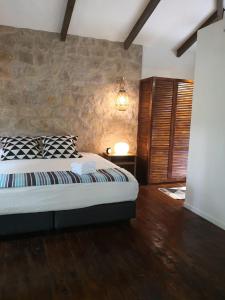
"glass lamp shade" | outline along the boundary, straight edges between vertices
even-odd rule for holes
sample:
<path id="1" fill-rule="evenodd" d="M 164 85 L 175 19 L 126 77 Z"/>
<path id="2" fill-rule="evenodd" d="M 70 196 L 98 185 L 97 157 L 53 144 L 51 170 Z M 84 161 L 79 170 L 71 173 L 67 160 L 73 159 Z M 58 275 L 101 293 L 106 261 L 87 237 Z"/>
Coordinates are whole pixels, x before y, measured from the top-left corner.
<path id="1" fill-rule="evenodd" d="M 117 108 L 119 111 L 123 111 L 127 110 L 129 103 L 129 99 L 127 93 L 125 89 L 120 89 L 120 90 L 117 95 L 115 103 Z"/>
<path id="2" fill-rule="evenodd" d="M 118 142 L 120 143 L 116 143 L 114 147 L 115 154 L 120 155 L 124 155 L 128 154 L 129 150 L 129 146 L 128 144 L 123 142 Z"/>

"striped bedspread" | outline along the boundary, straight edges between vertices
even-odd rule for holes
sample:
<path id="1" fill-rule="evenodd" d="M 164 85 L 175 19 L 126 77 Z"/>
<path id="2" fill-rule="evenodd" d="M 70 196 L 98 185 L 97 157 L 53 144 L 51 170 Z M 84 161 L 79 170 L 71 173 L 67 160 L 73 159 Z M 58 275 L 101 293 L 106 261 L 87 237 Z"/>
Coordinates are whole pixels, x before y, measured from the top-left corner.
<path id="1" fill-rule="evenodd" d="M 128 176 L 120 169 L 116 168 L 111 168 L 107 169 L 102 169 L 96 170 L 96 172 L 91 174 L 83 175 L 79 175 L 74 173 L 70 171 L 44 172 L 25 173 L 11 174 L 0 174 L 0 189 L 7 188 L 15 188 L 35 186 L 42 186 L 62 184 L 88 183 L 111 182 L 128 182 L 129 180 Z"/>

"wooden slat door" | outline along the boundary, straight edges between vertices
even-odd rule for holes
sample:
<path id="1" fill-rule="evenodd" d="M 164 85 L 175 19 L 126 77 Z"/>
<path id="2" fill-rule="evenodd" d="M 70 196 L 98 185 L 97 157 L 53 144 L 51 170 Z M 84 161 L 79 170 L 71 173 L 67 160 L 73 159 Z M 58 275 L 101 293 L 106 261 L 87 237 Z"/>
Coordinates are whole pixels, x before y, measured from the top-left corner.
<path id="1" fill-rule="evenodd" d="M 151 114 L 152 102 L 151 96 L 152 97 L 152 80 L 151 78 L 147 80 L 142 80 L 140 84 L 140 88 L 139 111 L 138 124 L 137 147 L 137 176 L 140 182 L 146 185 L 148 176 L 149 151 L 150 135 Z"/>
<path id="2" fill-rule="evenodd" d="M 185 180 L 187 171 L 188 152 L 189 148 L 190 128 L 191 122 L 192 102 L 193 92 L 193 81 L 188 81 L 183 80 L 181 81 L 175 81 L 175 94 L 173 106 L 173 110 L 171 124 L 171 133 L 170 150 L 169 163 L 168 174 L 168 178 L 173 179 L 180 180 Z"/>
<path id="3" fill-rule="evenodd" d="M 140 90 L 139 117 L 137 147 L 137 172 L 138 178 L 141 183 L 161 183 L 181 181 L 185 180 L 187 168 L 188 153 L 192 106 L 193 82 L 186 80 L 156 77 L 152 77 L 141 81 Z"/>
<path id="4" fill-rule="evenodd" d="M 173 101 L 173 91 L 174 81 L 171 79 L 158 78 L 154 78 L 153 85 L 153 93 L 152 110 L 151 133 L 151 141 L 149 170 L 148 183 L 159 183 L 168 181 L 168 168 L 169 156 L 170 144 L 171 124 Z"/>

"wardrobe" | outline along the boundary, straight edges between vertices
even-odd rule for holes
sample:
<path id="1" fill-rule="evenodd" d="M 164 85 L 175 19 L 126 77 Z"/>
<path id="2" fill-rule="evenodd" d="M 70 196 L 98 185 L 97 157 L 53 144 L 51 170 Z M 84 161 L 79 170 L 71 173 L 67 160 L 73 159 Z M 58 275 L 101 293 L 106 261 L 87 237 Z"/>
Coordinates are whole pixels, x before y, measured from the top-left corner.
<path id="1" fill-rule="evenodd" d="M 146 78 L 140 81 L 140 93 L 137 142 L 137 177 L 140 183 L 145 184 L 150 184 L 176 182 L 180 182 L 185 181 L 186 177 L 190 130 L 192 105 L 193 87 L 193 81 L 181 79 L 177 79 L 156 77 Z"/>

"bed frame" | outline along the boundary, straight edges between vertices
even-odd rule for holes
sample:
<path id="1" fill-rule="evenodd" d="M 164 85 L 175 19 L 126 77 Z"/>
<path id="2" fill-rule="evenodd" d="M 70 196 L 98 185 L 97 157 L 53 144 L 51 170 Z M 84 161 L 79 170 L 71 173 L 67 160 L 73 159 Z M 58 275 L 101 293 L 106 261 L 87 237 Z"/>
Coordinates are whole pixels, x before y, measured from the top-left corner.
<path id="1" fill-rule="evenodd" d="M 0 215 L 0 236 L 5 236 L 13 234 L 29 233 L 31 232 L 48 231 L 84 225 L 94 224 L 127 220 L 135 218 L 136 214 L 136 201 L 128 201 L 116 203 L 104 204 L 87 207 L 79 209 L 58 211 L 48 212 L 28 213 L 7 215 Z"/>

